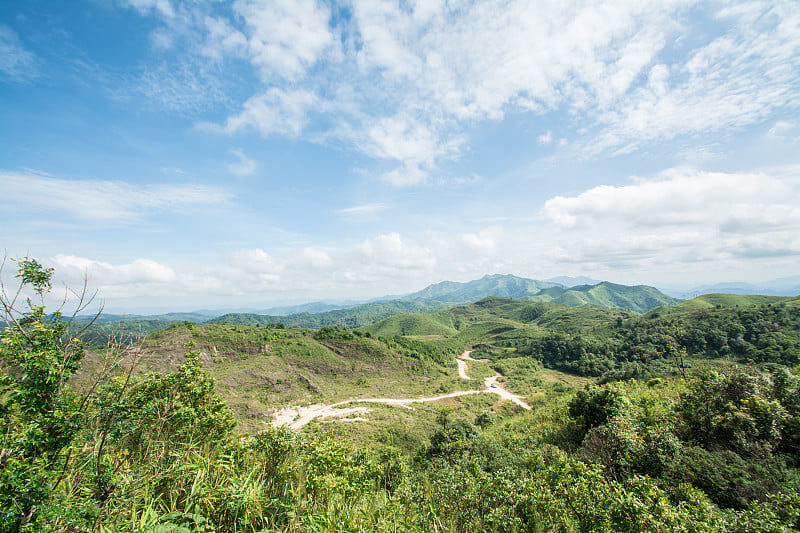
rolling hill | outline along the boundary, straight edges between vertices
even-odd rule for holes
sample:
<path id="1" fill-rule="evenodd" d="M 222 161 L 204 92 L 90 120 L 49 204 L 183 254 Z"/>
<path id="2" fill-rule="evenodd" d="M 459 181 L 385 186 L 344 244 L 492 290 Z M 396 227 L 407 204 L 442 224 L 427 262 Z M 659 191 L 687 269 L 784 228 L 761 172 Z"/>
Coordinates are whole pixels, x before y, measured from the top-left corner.
<path id="1" fill-rule="evenodd" d="M 316 328 L 337 325 L 350 328 L 362 327 L 400 313 L 431 313 L 456 305 L 472 303 L 488 297 L 496 297 L 527 301 L 548 302 L 574 307 L 598 307 L 621 310 L 639 314 L 658 306 L 677 304 L 680 300 L 667 296 L 651 286 L 627 286 L 604 282 L 594 285 L 585 285 L 569 288 L 558 284 L 522 278 L 510 275 L 491 275 L 469 282 L 463 283 L 447 281 L 431 285 L 422 290 L 395 300 L 374 302 L 320 313 L 303 313 L 284 316 L 237 313 L 227 314 L 208 321 L 210 323 L 232 323 L 252 325 L 263 325 L 279 322 L 289 326 Z"/>

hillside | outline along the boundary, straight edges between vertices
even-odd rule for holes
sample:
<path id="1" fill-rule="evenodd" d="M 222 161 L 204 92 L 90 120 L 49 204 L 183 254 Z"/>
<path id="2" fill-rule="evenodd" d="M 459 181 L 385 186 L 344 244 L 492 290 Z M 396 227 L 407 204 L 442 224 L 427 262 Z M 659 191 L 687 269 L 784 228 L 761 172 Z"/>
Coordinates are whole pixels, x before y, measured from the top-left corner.
<path id="1" fill-rule="evenodd" d="M 643 313 L 657 306 L 677 304 L 680 300 L 668 296 L 649 286 L 627 286 L 603 282 L 593 286 L 579 286 L 568 289 L 564 286 L 507 275 L 492 275 L 468 283 L 446 282 L 438 283 L 400 299 L 363 304 L 345 309 L 338 309 L 316 314 L 304 313 L 285 316 L 236 313 L 228 314 L 212 319 L 209 323 L 233 323 L 249 325 L 265 325 L 279 322 L 289 326 L 313 328 L 336 325 L 349 328 L 363 327 L 393 315 L 404 313 L 432 313 L 454 305 L 471 303 L 488 297 L 496 297 L 555 303 L 573 307 L 600 307 L 622 310 L 634 313 Z M 415 335 L 433 335 L 444 334 L 435 327 L 428 329 L 429 333 L 405 333 Z M 403 332 L 416 329 L 407 325 Z"/>
<path id="2" fill-rule="evenodd" d="M 65 320 L 31 304 L 3 333 L 0 354 L 3 415 L 0 419 L 0 528 L 4 531 L 430 531 L 754 531 L 797 531 L 800 479 L 800 378 L 786 369 L 799 361 L 800 309 L 796 300 L 635 316 L 617 310 L 491 297 L 428 315 L 393 316 L 379 326 L 385 330 L 439 331 L 428 341 L 327 327 L 312 329 L 176 322 L 134 346 L 106 348 L 87 353 L 65 333 Z M 693 364 L 700 371 L 684 377 L 680 371 Z M 34 279 L 47 281 L 47 270 Z"/>
<path id="3" fill-rule="evenodd" d="M 690 300 L 686 300 L 673 306 L 661 307 L 652 310 L 649 314 L 678 313 L 703 309 L 747 307 L 755 305 L 765 305 L 783 303 L 790 305 L 797 305 L 800 301 L 800 297 L 790 297 L 755 295 L 744 295 L 732 294 L 714 293 L 699 296 Z"/>
<path id="4" fill-rule="evenodd" d="M 259 325 L 264 326 L 275 323 L 281 323 L 288 327 L 317 328 L 328 326 L 337 326 L 349 328 L 357 328 L 396 314 L 414 312 L 432 312 L 444 308 L 446 304 L 428 303 L 400 300 L 364 304 L 345 309 L 337 309 L 320 313 L 303 313 L 285 316 L 275 315 L 263 315 L 251 313 L 230 313 L 207 321 L 207 323 L 214 324 L 226 323 L 248 325 Z"/>
<path id="5" fill-rule="evenodd" d="M 362 333 L 332 328 L 314 330 L 291 328 L 246 326 L 230 324 L 209 324 L 197 325 L 180 323 L 172 325 L 147 337 L 134 351 L 128 351 L 123 368 L 135 359 L 137 373 L 155 372 L 162 374 L 177 370 L 184 362 L 187 343 L 191 343 L 199 352 L 207 370 L 216 379 L 218 391 L 240 421 L 242 430 L 255 427 L 262 428 L 270 423 L 275 407 L 306 402 L 335 401 L 358 396 L 366 393 L 412 397 L 430 390 L 453 390 L 457 380 L 454 358 L 459 349 L 445 345 L 433 346 L 402 339 L 376 339 Z M 104 367 L 98 351 L 88 356 L 78 382 L 87 383 Z"/>
<path id="6" fill-rule="evenodd" d="M 511 275 L 487 275 L 480 279 L 464 283 L 446 281 L 431 285 L 422 290 L 403 297 L 403 300 L 415 301 L 428 303 L 435 302 L 458 304 L 473 302 L 489 296 L 493 296 L 518 299 L 526 299 L 538 294 L 541 290 L 555 287 L 564 289 L 563 286 L 553 283 L 523 278 Z"/>
<path id="7" fill-rule="evenodd" d="M 593 286 L 577 286 L 567 290 L 550 301 L 575 307 L 590 306 L 613 308 L 638 313 L 644 313 L 657 306 L 678 304 L 680 300 L 666 295 L 652 287 L 643 285 L 633 286 L 620 285 L 607 282 L 603 282 Z"/>

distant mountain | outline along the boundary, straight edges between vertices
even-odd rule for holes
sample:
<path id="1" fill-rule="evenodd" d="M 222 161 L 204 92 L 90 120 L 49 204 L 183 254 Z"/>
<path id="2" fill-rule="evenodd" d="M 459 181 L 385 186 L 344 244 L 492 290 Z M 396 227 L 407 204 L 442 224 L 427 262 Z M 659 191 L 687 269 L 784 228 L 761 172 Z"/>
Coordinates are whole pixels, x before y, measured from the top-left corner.
<path id="1" fill-rule="evenodd" d="M 355 328 L 367 325 L 387 317 L 402 313 L 423 313 L 441 310 L 449 306 L 442 303 L 427 303 L 403 300 L 393 300 L 386 302 L 378 302 L 360 305 L 346 309 L 337 309 L 319 313 L 303 313 L 284 316 L 276 315 L 265 315 L 250 313 L 229 313 L 205 322 L 208 323 L 224 323 L 265 326 L 271 323 L 281 323 L 288 327 L 319 328 L 326 326 L 340 326 L 348 328 Z"/>
<path id="2" fill-rule="evenodd" d="M 420 291 L 402 297 L 403 300 L 415 301 L 428 303 L 435 302 L 454 304 L 470 303 L 491 296 L 519 299 L 528 299 L 539 293 L 544 289 L 555 288 L 563 289 L 566 287 L 554 283 L 523 278 L 511 275 L 503 275 L 495 274 L 465 283 L 446 281 L 428 286 Z"/>
<path id="3" fill-rule="evenodd" d="M 286 316 L 304 313 L 321 313 L 338 309 L 345 309 L 354 307 L 362 302 L 339 303 L 323 302 L 320 301 L 288 306 L 281 306 L 269 308 L 258 312 L 258 314 L 281 316 Z"/>
<path id="4" fill-rule="evenodd" d="M 598 307 L 621 310 L 639 314 L 659 306 L 673 305 L 681 301 L 648 286 L 628 286 L 604 282 L 568 287 L 564 284 L 505 275 L 495 274 L 465 283 L 446 281 L 431 285 L 417 292 L 391 300 L 380 298 L 367 303 L 355 305 L 315 302 L 294 306 L 274 307 L 267 313 L 229 313 L 212 318 L 202 312 L 178 313 L 146 316 L 138 315 L 103 315 L 98 323 L 89 332 L 98 339 L 107 338 L 112 331 L 126 331 L 133 338 L 176 322 L 188 321 L 198 323 L 228 323 L 248 325 L 264 325 L 281 322 L 288 327 L 320 328 L 325 326 L 362 327 L 391 316 L 403 313 L 431 313 L 462 304 L 469 304 L 490 297 L 496 297 L 537 302 L 549 302 L 574 307 Z M 441 331 L 441 326 L 429 323 L 426 327 L 431 331 Z M 405 324 L 400 330 L 421 328 Z M 581 278 L 570 278 L 570 282 Z"/>
<path id="5" fill-rule="evenodd" d="M 663 289 L 666 293 L 687 299 L 706 294 L 728 294 L 751 295 L 782 296 L 796 296 L 800 295 L 800 276 L 790 276 L 761 283 L 727 282 L 698 286 L 688 290 L 684 289 Z"/>
<path id="6" fill-rule="evenodd" d="M 573 287 L 555 296 L 555 290 L 542 291 L 546 293 L 530 298 L 537 301 L 549 301 L 575 307 L 592 306 L 619 309 L 639 313 L 644 313 L 657 306 L 677 304 L 682 300 L 665 295 L 656 288 L 644 285 L 630 286 L 615 284 L 608 282 L 602 282 L 595 285 L 584 285 Z"/>
<path id="7" fill-rule="evenodd" d="M 464 283 L 447 281 L 431 285 L 419 291 L 394 300 L 373 302 L 342 309 L 331 310 L 319 313 L 303 313 L 287 315 L 265 315 L 249 313 L 233 313 L 224 315 L 207 322 L 220 323 L 224 322 L 249 325 L 263 325 L 280 322 L 289 327 L 317 328 L 337 325 L 349 328 L 363 327 L 388 317 L 402 313 L 431 313 L 457 305 L 473 303 L 488 297 L 496 297 L 561 304 L 571 307 L 600 307 L 642 313 L 661 305 L 673 305 L 681 301 L 663 294 L 655 288 L 647 286 L 627 286 L 604 282 L 593 285 L 582 285 L 569 288 L 554 283 L 517 277 L 512 275 L 487 275 L 480 279 Z M 428 331 L 439 331 L 440 326 L 428 323 Z M 405 325 L 400 330 L 419 329 Z"/>
<path id="8" fill-rule="evenodd" d="M 665 295 L 656 288 L 644 285 L 630 286 L 615 284 L 608 282 L 600 282 L 569 287 L 560 283 L 522 278 L 511 275 L 496 275 L 486 275 L 478 280 L 462 283 L 448 281 L 431 285 L 422 290 L 404 297 L 402 299 L 427 303 L 445 303 L 454 305 L 471 303 L 487 297 L 497 297 L 558 303 L 574 307 L 597 306 L 625 310 L 641 314 L 659 305 L 674 305 L 682 300 Z M 574 280 L 581 278 L 568 278 Z"/>
<path id="9" fill-rule="evenodd" d="M 557 276 L 559 277 L 550 278 L 545 281 L 565 286 L 565 287 L 569 288 L 581 285 L 588 285 L 593 286 L 602 282 L 602 280 L 597 280 L 583 276 L 572 277 L 568 276 Z"/>
<path id="10" fill-rule="evenodd" d="M 112 322 L 116 323 L 138 321 L 144 320 L 151 321 L 176 322 L 186 321 L 200 323 L 204 322 L 220 314 L 206 311 L 198 311 L 196 312 L 179 312 L 151 315 L 129 314 L 111 314 L 103 313 L 94 321 L 97 323 L 108 323 Z M 95 319 L 95 315 L 80 315 L 75 317 L 75 320 L 81 322 L 88 322 Z"/>

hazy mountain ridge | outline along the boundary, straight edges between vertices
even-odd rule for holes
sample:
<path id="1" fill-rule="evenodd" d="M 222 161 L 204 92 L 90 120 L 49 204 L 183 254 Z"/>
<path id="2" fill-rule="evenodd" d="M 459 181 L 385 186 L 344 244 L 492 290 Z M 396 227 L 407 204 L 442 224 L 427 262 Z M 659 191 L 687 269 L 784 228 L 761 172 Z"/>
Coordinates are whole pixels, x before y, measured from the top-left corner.
<path id="1" fill-rule="evenodd" d="M 721 282 L 712 284 L 699 285 L 689 289 L 660 287 L 663 292 L 684 299 L 691 299 L 702 295 L 711 294 L 763 295 L 772 296 L 800 296 L 800 276 L 790 276 L 758 283 L 751 283 L 732 281 Z"/>
<path id="2" fill-rule="evenodd" d="M 480 279 L 464 283 L 448 281 L 431 285 L 422 290 L 399 299 L 382 302 L 367 303 L 346 309 L 339 309 L 316 314 L 308 313 L 280 316 L 238 313 L 223 315 L 207 322 L 220 323 L 224 322 L 251 325 L 281 322 L 288 326 L 317 328 L 336 325 L 352 328 L 363 327 L 391 316 L 403 313 L 432 313 L 451 306 L 471 303 L 490 297 L 508 298 L 536 302 L 549 302 L 574 307 L 599 307 L 622 310 L 640 314 L 659 306 L 678 304 L 680 300 L 667 296 L 651 286 L 627 286 L 604 282 L 594 285 L 585 285 L 568 288 L 562 285 L 508 275 L 487 275 Z M 429 331 L 436 331 L 438 327 L 432 327 Z"/>
<path id="3" fill-rule="evenodd" d="M 494 274 L 496 275 L 487 275 L 477 280 L 463 283 L 446 281 L 431 285 L 420 291 L 404 296 L 403 300 L 430 302 L 434 301 L 457 304 L 471 302 L 490 296 L 494 296 L 518 299 L 527 299 L 536 295 L 544 289 L 553 288 L 565 288 L 564 286 L 554 283 L 508 275 Z"/>
<path id="4" fill-rule="evenodd" d="M 249 325 L 265 325 L 279 322 L 289 327 L 317 328 L 337 325 L 349 328 L 362 327 L 400 313 L 431 313 L 456 305 L 472 303 L 488 297 L 496 297 L 561 304 L 572 307 L 592 306 L 622 310 L 639 314 L 659 306 L 676 304 L 681 301 L 666 295 L 651 286 L 628 286 L 605 282 L 594 285 L 581 285 L 570 287 L 552 282 L 523 278 L 511 275 L 493 274 L 468 282 L 446 281 L 430 285 L 422 290 L 394 299 L 379 299 L 356 305 L 340 305 L 316 302 L 295 306 L 272 308 L 275 312 L 267 314 L 257 313 L 228 313 L 213 317 L 199 312 L 189 313 L 171 313 L 151 316 L 137 315 L 108 315 L 101 318 L 106 326 L 101 334 L 106 335 L 111 324 L 123 325 L 132 339 L 138 331 L 145 334 L 175 322 L 189 321 L 199 323 L 226 323 Z M 318 312 L 311 311 L 329 306 L 333 308 Z M 89 320 L 88 316 L 79 320 Z"/>

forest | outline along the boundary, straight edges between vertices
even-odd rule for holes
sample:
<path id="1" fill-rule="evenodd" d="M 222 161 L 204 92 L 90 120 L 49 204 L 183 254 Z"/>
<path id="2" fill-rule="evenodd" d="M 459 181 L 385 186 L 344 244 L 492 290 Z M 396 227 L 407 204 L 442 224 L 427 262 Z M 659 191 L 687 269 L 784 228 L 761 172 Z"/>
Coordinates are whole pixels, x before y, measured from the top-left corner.
<path id="1" fill-rule="evenodd" d="M 140 343 L 90 347 L 74 334 L 69 317 L 44 307 L 53 272 L 32 259 L 19 260 L 17 278 L 31 297 L 23 301 L 3 293 L 4 327 L 0 348 L 0 531 L 144 532 L 375 531 L 552 531 L 556 532 L 625 531 L 771 532 L 800 530 L 800 308 L 795 301 L 671 312 L 669 307 L 638 315 L 588 308 L 576 311 L 550 304 L 495 299 L 412 320 L 407 317 L 355 331 L 330 326 L 312 330 L 269 325 L 173 325 Z M 419 408 L 424 423 L 405 426 L 397 423 L 379 439 L 359 429 L 364 422 L 312 423 L 302 431 L 248 423 L 234 405 L 243 385 L 236 376 L 256 373 L 256 367 L 239 368 L 252 361 L 303 368 L 288 378 L 264 373 L 258 380 L 270 383 L 264 405 L 277 406 L 302 389 L 307 398 L 347 399 L 359 387 L 392 379 L 417 387 L 453 388 L 453 357 L 463 349 L 474 350 L 473 373 L 503 370 L 504 384 L 529 397 L 532 409 L 526 411 L 472 394 L 462 403 Z M 170 367 L 135 367 L 138 351 L 162 349 L 168 342 L 181 346 Z M 378 335 L 400 323 L 441 329 L 437 334 Z"/>

